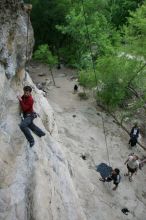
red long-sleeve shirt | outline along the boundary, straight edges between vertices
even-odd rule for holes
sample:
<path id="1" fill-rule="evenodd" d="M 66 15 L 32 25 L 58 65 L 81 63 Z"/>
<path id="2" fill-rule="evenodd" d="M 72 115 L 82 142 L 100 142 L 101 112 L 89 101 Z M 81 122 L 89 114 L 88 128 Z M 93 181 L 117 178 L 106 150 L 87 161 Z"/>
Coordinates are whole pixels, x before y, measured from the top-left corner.
<path id="1" fill-rule="evenodd" d="M 22 101 L 20 101 L 20 105 L 23 112 L 24 113 L 32 113 L 33 111 L 33 105 L 34 101 L 31 95 L 27 97 L 25 97 L 24 95 L 20 98 L 22 98 Z"/>

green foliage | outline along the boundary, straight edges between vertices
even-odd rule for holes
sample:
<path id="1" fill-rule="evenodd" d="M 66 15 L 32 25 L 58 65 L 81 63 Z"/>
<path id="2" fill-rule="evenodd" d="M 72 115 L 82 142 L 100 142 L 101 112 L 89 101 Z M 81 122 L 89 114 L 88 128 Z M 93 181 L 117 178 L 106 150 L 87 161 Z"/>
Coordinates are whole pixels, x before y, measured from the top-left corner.
<path id="1" fill-rule="evenodd" d="M 141 5 L 144 0 L 120 0 L 116 1 L 110 0 L 83 0 L 84 6 L 81 0 L 25 0 L 24 2 L 33 4 L 33 8 L 31 14 L 31 21 L 34 29 L 35 39 L 35 49 L 40 45 L 44 44 L 48 44 L 51 51 L 56 54 L 59 59 L 65 61 L 68 65 L 73 66 L 78 68 L 82 68 L 86 66 L 84 61 L 85 57 L 89 57 L 89 49 L 90 43 L 94 51 L 94 57 L 96 58 L 102 55 L 109 53 L 113 53 L 113 45 L 118 44 L 119 40 L 119 35 L 112 26 L 116 27 L 116 28 L 125 24 L 129 15 L 129 11 L 135 11 L 138 6 Z M 88 36 L 91 36 L 89 41 Z"/>
<path id="2" fill-rule="evenodd" d="M 87 100 L 88 98 L 87 94 L 85 92 L 81 92 L 77 94 L 79 95 L 77 96 L 79 96 L 81 100 Z"/>
<path id="3" fill-rule="evenodd" d="M 126 100 L 132 98 L 135 91 L 143 95 L 143 99 L 139 100 L 134 103 L 134 107 L 137 108 L 144 104 L 145 95 L 146 78 L 145 80 L 146 66 L 145 62 L 146 56 L 146 24 L 146 4 L 145 4 L 135 11 L 130 13 L 131 16 L 128 20 L 128 25 L 125 25 L 123 29 L 122 28 L 121 44 L 119 44 L 119 37 L 117 46 L 113 46 L 113 53 L 109 52 L 111 51 L 106 52 L 106 55 L 102 54 L 96 59 L 96 77 L 98 82 L 97 85 L 97 97 L 104 104 L 112 109 L 114 109 L 119 106 L 122 106 Z M 91 88 L 95 86 L 95 75 L 92 70 L 92 66 L 89 66 L 87 71 L 81 71 L 79 75 L 79 80 L 82 86 Z"/>
<path id="4" fill-rule="evenodd" d="M 76 69 L 80 68 L 80 65 L 78 65 L 78 61 L 80 60 L 80 55 L 78 50 L 77 52 L 75 45 L 74 46 L 70 46 L 73 44 L 70 42 L 69 42 L 65 45 L 67 46 L 59 49 L 59 53 L 60 57 L 62 57 L 64 62 L 66 65 L 67 66 L 73 67 L 74 68 L 78 68 Z M 76 53 L 76 57 L 75 55 Z"/>
<path id="5" fill-rule="evenodd" d="M 33 7 L 31 14 L 31 19 L 34 30 L 35 40 L 36 44 L 35 45 L 36 48 L 39 45 L 47 43 L 50 47 L 52 51 L 57 51 L 60 46 L 61 48 L 62 43 L 64 40 L 64 35 L 62 35 L 62 33 L 57 30 L 55 26 L 58 24 L 60 25 L 64 23 L 65 23 L 65 17 L 68 12 L 70 5 L 70 0 L 31 0 L 28 2 L 32 3 Z"/>
<path id="6" fill-rule="evenodd" d="M 51 70 L 52 68 L 56 63 L 57 65 L 57 59 L 56 57 L 52 55 L 51 51 L 49 49 L 48 45 L 46 44 L 42 45 L 41 44 L 35 52 L 34 55 L 34 59 L 37 60 L 41 61 L 43 63 L 48 65 Z"/>
<path id="7" fill-rule="evenodd" d="M 93 71 L 90 69 L 86 70 L 85 72 L 85 70 L 81 70 L 79 73 L 79 81 L 80 85 L 84 87 L 85 88 L 91 88 L 96 86 L 96 82 L 95 75 L 94 71 Z"/>
<path id="8" fill-rule="evenodd" d="M 41 45 L 35 53 L 34 58 L 46 63 L 51 67 L 57 62 L 57 58 L 52 55 L 51 51 L 62 61 L 69 66 L 73 66 L 79 70 L 79 83 L 86 88 L 98 87 L 98 98 L 106 105 L 113 109 L 122 104 L 133 96 L 132 91 L 133 88 L 143 95 L 143 99 L 145 99 L 145 93 L 146 81 L 145 77 L 146 69 L 144 65 L 146 58 L 146 4 L 144 0 L 82 0 L 84 1 L 78 0 L 30 0 L 33 4 L 33 9 L 31 17 L 37 45 Z M 143 104 L 143 100 L 139 102 L 135 103 L 136 108 Z M 95 73 L 93 70 L 93 61 L 95 65 Z"/>
<path id="9" fill-rule="evenodd" d="M 106 56 L 102 57 L 97 60 L 96 69 L 96 73 L 92 72 L 90 69 L 86 71 L 80 71 L 79 76 L 79 81 L 82 86 L 86 87 L 91 88 L 96 86 L 96 82 L 95 75 L 96 74 L 97 82 L 97 97 L 101 102 L 107 106 L 112 109 L 116 108 L 118 106 L 122 106 L 126 100 L 131 98 L 133 94 L 132 93 L 129 89 L 129 82 L 134 78 L 141 66 L 143 64 L 135 59 L 129 59 L 125 56 L 109 55 L 111 56 Z M 137 79 L 133 80 L 132 84 L 135 89 L 139 88 L 138 85 L 143 85 L 143 78 L 141 77 L 140 76 L 137 84 Z"/>
<path id="10" fill-rule="evenodd" d="M 135 75 L 140 67 L 140 63 L 137 61 L 133 59 L 128 59 L 124 56 L 120 57 L 116 56 L 109 56 L 98 59 L 97 64 L 97 68 L 98 72 L 97 76 L 99 84 L 99 87 L 102 83 L 102 88 L 99 92 L 98 94 L 104 103 L 109 106 L 113 108 L 118 106 L 122 104 L 125 99 L 130 98 L 132 94 L 129 90 L 128 85 L 129 85 L 129 81 L 134 78 Z M 136 86 L 137 85 L 133 82 L 134 86 Z"/>
<path id="11" fill-rule="evenodd" d="M 130 15 L 130 11 L 135 11 L 138 7 L 144 3 L 144 0 L 117 0 L 119 1 L 113 0 L 109 0 L 108 3 L 109 1 L 107 9 L 109 11 L 109 15 L 112 23 L 118 28 L 123 25 L 126 24 L 127 20 Z"/>
<path id="12" fill-rule="evenodd" d="M 95 52 L 95 56 L 99 56 L 105 54 L 110 51 L 113 52 L 112 46 L 116 41 L 114 35 L 118 35 L 115 31 L 112 26 L 116 27 L 116 28 L 125 24 L 129 15 L 129 11 L 135 11 L 145 0 L 117 0 L 119 1 L 111 0 L 83 0 L 84 5 L 82 5 L 82 0 L 24 0 L 24 2 L 33 4 L 33 8 L 31 14 L 31 21 L 34 29 L 35 39 L 35 49 L 42 44 L 48 44 L 51 51 L 55 52 L 58 57 L 64 59 L 68 63 L 74 66 L 78 66 L 82 65 L 82 55 L 84 58 L 84 52 L 86 55 L 89 50 L 89 44 L 87 30 L 85 24 L 86 23 L 89 32 L 91 43 L 94 48 Z M 85 21 L 84 12 L 85 11 L 86 20 Z"/>
<path id="13" fill-rule="evenodd" d="M 123 39 L 125 46 L 121 49 L 126 52 L 128 51 L 131 54 L 135 56 L 144 57 L 145 60 L 146 58 L 146 3 L 134 13 L 132 12 L 130 13 L 131 17 L 128 20 L 128 26 L 124 26 L 123 30 L 124 36 L 124 41 Z"/>
<path id="14" fill-rule="evenodd" d="M 76 3 L 71 9 L 69 13 L 66 17 L 66 25 L 57 25 L 56 28 L 71 39 L 72 43 L 71 46 L 75 48 L 75 53 L 71 55 L 73 55 L 78 58 L 77 61 L 77 66 L 79 66 L 83 68 L 85 63 L 83 59 L 89 58 L 90 54 L 90 49 L 92 48 L 94 58 L 96 58 L 107 53 L 113 53 L 113 45 L 118 43 L 119 35 L 112 27 L 105 16 L 102 11 L 98 10 L 99 6 L 99 0 L 98 3 L 94 0 L 89 1 L 84 1 L 86 5 L 82 5 L 81 2 Z M 87 62 L 91 61 L 91 57 Z"/>

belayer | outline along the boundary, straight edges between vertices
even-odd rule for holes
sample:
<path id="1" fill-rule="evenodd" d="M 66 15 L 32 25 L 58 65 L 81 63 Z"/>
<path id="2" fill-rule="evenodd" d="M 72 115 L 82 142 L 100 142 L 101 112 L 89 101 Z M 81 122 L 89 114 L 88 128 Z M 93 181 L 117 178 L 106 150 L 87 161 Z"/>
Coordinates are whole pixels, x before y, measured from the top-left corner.
<path id="1" fill-rule="evenodd" d="M 35 143 L 34 140 L 33 136 L 31 134 L 30 130 L 32 130 L 36 135 L 40 137 L 45 136 L 45 133 L 33 123 L 34 118 L 38 117 L 36 116 L 38 115 L 34 112 L 33 107 L 34 101 L 32 95 L 31 96 L 32 88 L 29 86 L 25 86 L 23 89 L 24 93 L 23 96 L 19 96 L 19 94 L 17 97 L 19 101 L 21 110 L 22 110 L 23 115 L 23 119 L 20 124 L 20 128 L 21 130 L 24 134 L 30 145 L 31 148 L 34 144 Z"/>
<path id="2" fill-rule="evenodd" d="M 129 143 L 131 146 L 132 147 L 136 145 L 138 137 L 139 137 L 139 130 L 138 125 L 139 124 L 135 123 L 131 130 L 130 134 L 130 138 Z"/>
<path id="3" fill-rule="evenodd" d="M 116 190 L 120 182 L 121 178 L 120 174 L 120 170 L 117 168 L 115 168 L 109 176 L 105 178 L 100 178 L 99 180 L 103 182 L 109 182 L 113 181 L 113 183 L 115 186 L 114 185 L 113 190 Z"/>

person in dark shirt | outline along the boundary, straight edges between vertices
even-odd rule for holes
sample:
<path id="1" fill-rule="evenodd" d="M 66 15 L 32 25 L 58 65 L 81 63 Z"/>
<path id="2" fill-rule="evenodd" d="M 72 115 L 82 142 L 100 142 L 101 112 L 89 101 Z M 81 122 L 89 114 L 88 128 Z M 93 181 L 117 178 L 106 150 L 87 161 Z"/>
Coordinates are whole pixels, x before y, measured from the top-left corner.
<path id="1" fill-rule="evenodd" d="M 112 188 L 114 189 L 112 190 L 116 190 L 120 182 L 121 177 L 120 174 L 120 170 L 117 168 L 116 168 L 112 171 L 111 175 L 105 178 L 100 178 L 99 180 L 103 182 L 109 182 L 113 181 L 113 184 L 116 186 Z"/>
<path id="2" fill-rule="evenodd" d="M 74 93 L 78 92 L 78 87 L 75 83 L 74 88 Z"/>
<path id="3" fill-rule="evenodd" d="M 32 88 L 30 86 L 26 86 L 23 88 L 24 92 L 23 96 L 17 96 L 17 97 L 19 101 L 20 105 L 23 115 L 23 119 L 20 124 L 20 128 L 22 132 L 23 132 L 31 147 L 35 144 L 34 139 L 29 129 L 31 129 L 37 136 L 41 137 L 45 135 L 45 133 L 33 123 L 34 118 L 35 114 L 33 110 L 33 106 L 34 102 L 32 95 L 31 96 Z"/>
<path id="4" fill-rule="evenodd" d="M 137 142 L 139 135 L 139 131 L 140 133 L 138 126 L 138 125 L 139 124 L 135 123 L 131 130 L 130 134 L 130 138 L 129 143 L 131 146 L 132 147 L 134 147 L 137 143 Z"/>

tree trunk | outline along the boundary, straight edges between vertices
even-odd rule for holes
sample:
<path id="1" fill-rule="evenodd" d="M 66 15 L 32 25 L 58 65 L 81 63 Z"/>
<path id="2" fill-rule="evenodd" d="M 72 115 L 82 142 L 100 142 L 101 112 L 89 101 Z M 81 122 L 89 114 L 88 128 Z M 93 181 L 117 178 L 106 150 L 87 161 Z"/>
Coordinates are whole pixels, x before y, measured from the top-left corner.
<path id="1" fill-rule="evenodd" d="M 51 67 L 50 70 L 52 78 L 54 85 L 55 86 L 56 86 L 53 74 L 52 69 Z"/>

